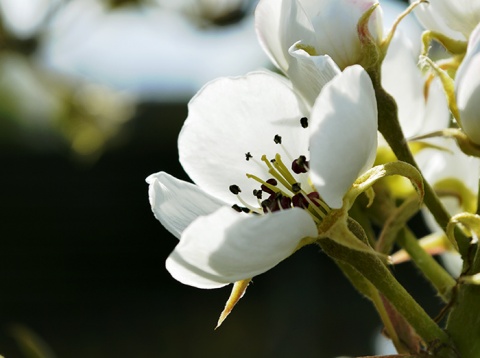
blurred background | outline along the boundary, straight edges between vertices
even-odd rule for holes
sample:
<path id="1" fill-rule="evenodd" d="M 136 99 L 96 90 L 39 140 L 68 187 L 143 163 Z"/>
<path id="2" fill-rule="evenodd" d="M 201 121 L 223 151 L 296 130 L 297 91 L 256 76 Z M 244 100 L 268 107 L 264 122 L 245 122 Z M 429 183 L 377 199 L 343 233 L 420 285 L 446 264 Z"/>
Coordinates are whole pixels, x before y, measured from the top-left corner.
<path id="1" fill-rule="evenodd" d="M 256 1 L 240 0 L 0 0 L 0 162 L 1 166 L 0 201 L 0 354 L 7 358 L 188 357 L 334 357 L 342 355 L 366 355 L 374 353 L 374 338 L 381 330 L 380 323 L 370 303 L 357 294 L 333 263 L 315 247 L 305 248 L 272 270 L 258 277 L 221 328 L 214 331 L 215 324 L 231 289 L 205 290 L 184 286 L 170 278 L 163 263 L 178 241 L 154 219 L 148 203 L 146 177 L 160 169 L 188 181 L 177 159 L 176 138 L 187 115 L 187 100 L 206 82 L 218 76 L 241 74 L 270 65 L 256 40 L 252 16 Z M 408 263 L 394 268 L 396 275 L 433 316 L 440 306 L 427 285 Z M 405 3 L 390 1 L 386 24 Z"/>

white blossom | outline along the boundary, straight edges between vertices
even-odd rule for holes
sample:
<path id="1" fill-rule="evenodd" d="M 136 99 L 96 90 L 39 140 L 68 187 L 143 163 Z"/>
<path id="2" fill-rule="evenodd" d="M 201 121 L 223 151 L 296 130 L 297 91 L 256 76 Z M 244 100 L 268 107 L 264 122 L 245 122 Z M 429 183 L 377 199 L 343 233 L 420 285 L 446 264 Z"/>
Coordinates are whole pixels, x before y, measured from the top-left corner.
<path id="1" fill-rule="evenodd" d="M 352 66 L 335 78 L 324 88 L 310 113 L 292 89 L 290 83 L 280 76 L 267 72 L 258 72 L 235 78 L 221 78 L 206 85 L 189 103 L 189 114 L 179 137 L 179 151 L 181 164 L 196 185 L 181 181 L 163 172 L 148 176 L 150 204 L 155 215 L 170 232 L 181 240 L 166 262 L 167 270 L 180 282 L 200 288 L 216 288 L 263 273 L 290 255 L 306 242 L 312 242 L 317 237 L 317 225 L 331 208 L 341 208 L 343 197 L 359 175 L 372 166 L 375 155 L 377 142 L 377 109 L 372 83 L 364 70 L 359 66 Z"/>
<path id="2" fill-rule="evenodd" d="M 463 130 L 472 141 L 480 146 L 480 23 L 472 34 L 469 41 L 466 55 L 458 70 L 455 80 L 455 88 L 457 105 Z"/>
<path id="3" fill-rule="evenodd" d="M 321 0 L 317 1 L 301 0 L 260 0 L 255 13 L 255 23 L 260 43 L 275 65 L 287 75 L 297 89 L 302 93 L 309 103 L 313 103 L 322 87 L 342 69 L 354 64 L 358 64 L 362 58 L 361 45 L 357 28 L 359 18 L 377 1 L 365 0 L 358 1 L 348 0 Z M 382 14 L 381 9 L 377 8 L 369 19 L 369 30 L 374 39 L 382 40 L 383 35 Z"/>
<path id="4" fill-rule="evenodd" d="M 417 6 L 414 12 L 417 17 L 424 27 L 429 30 L 440 33 L 452 39 L 465 41 L 469 38 L 470 34 L 480 21 L 480 0 L 429 0 L 428 3 L 424 3 Z"/>

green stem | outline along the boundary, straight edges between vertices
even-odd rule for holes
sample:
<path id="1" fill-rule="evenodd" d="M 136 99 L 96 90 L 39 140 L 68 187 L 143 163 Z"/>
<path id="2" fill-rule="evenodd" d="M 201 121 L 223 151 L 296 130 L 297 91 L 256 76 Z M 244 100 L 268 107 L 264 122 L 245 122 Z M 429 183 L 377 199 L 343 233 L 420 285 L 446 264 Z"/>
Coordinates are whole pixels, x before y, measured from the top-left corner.
<path id="1" fill-rule="evenodd" d="M 354 250 L 340 244 L 340 242 L 347 236 L 354 236 L 347 228 L 333 232 L 332 235 L 338 236 L 333 240 L 329 238 L 322 239 L 318 241 L 324 252 L 334 259 L 348 263 L 375 286 L 393 306 L 407 321 L 421 338 L 430 346 L 439 343 L 441 346 L 441 351 L 436 352 L 436 357 L 454 357 L 454 355 L 449 337 L 408 293 L 393 276 L 386 266 L 382 262 L 372 250 L 372 253 Z"/>
<path id="2" fill-rule="evenodd" d="M 477 203 L 476 214 L 479 215 L 480 215 L 480 195 L 478 195 L 477 196 Z M 480 180 L 479 178 L 478 185 L 478 189 L 477 193 L 479 193 L 480 194 Z"/>
<path id="3" fill-rule="evenodd" d="M 370 295 L 370 297 L 385 327 L 386 332 L 394 345 L 398 353 L 407 353 L 403 351 L 403 346 L 398 336 L 394 326 L 383 303 L 380 295 L 378 291 L 373 286 Z"/>
<path id="4" fill-rule="evenodd" d="M 477 313 L 480 312 L 480 285 L 468 285 L 464 284 L 459 288 L 455 305 L 450 314 L 447 323 L 447 331 L 451 336 L 455 343 L 459 353 L 462 358 L 478 358 L 480 350 L 480 315 Z"/>
<path id="5" fill-rule="evenodd" d="M 397 159 L 408 163 L 420 170 L 412 154 L 402 131 L 397 115 L 397 107 L 393 98 L 379 86 L 376 86 L 376 92 L 378 108 L 379 131 L 380 131 L 390 146 L 397 158 Z M 450 216 L 428 182 L 424 180 L 425 195 L 424 202 L 431 212 L 442 229 L 445 229 L 450 219 Z"/>
<path id="6" fill-rule="evenodd" d="M 378 128 L 396 156 L 398 160 L 409 163 L 421 172 L 410 150 L 398 120 L 398 114 L 396 102 L 391 95 L 382 88 L 380 78 L 379 71 L 369 73 L 374 84 L 377 102 L 378 116 Z M 427 207 L 441 228 L 445 231 L 450 219 L 450 215 L 429 183 L 424 178 L 424 203 Z M 456 235 L 462 257 L 466 254 L 468 249 L 469 241 L 461 232 L 460 230 L 456 230 Z"/>
<path id="7" fill-rule="evenodd" d="M 454 306 L 448 318 L 446 330 L 451 335 L 462 358 L 475 358 L 479 357 L 480 347 L 480 285 L 460 284 L 454 302 Z M 473 261 L 470 267 L 469 274 L 474 274 L 480 272 L 480 247 L 477 243 L 476 252 Z"/>
<path id="8" fill-rule="evenodd" d="M 450 300 L 453 288 L 456 286 L 456 282 L 450 274 L 429 254 L 421 247 L 413 233 L 408 229 L 403 229 L 397 237 L 397 242 L 401 247 L 407 251 L 412 260 L 425 276 L 430 281 L 437 291 L 444 302 L 448 302 Z"/>

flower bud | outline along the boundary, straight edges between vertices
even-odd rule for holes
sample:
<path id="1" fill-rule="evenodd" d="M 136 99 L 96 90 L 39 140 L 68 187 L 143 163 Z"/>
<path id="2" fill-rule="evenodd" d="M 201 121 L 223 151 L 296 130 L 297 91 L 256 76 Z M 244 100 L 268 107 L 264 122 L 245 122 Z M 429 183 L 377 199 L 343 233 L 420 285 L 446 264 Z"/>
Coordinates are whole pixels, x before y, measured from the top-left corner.
<path id="1" fill-rule="evenodd" d="M 378 1 L 366 0 L 328 0 L 311 2 L 295 0 L 261 0 L 257 6 L 256 15 L 256 26 L 260 41 L 265 50 L 279 67 L 286 72 L 291 57 L 288 53 L 288 49 L 300 40 L 303 47 L 309 48 L 308 53 L 312 55 L 329 55 L 341 69 L 351 65 L 358 64 L 362 56 L 361 43 L 357 27 L 360 18 Z M 383 37 L 383 25 L 381 8 L 377 7 L 368 20 L 368 30 L 374 40 L 381 41 Z"/>
<path id="2" fill-rule="evenodd" d="M 455 89 L 456 99 L 462 127 L 464 131 L 473 143 L 480 145 L 480 23 L 471 34 L 466 55 L 458 70 L 455 80 Z"/>

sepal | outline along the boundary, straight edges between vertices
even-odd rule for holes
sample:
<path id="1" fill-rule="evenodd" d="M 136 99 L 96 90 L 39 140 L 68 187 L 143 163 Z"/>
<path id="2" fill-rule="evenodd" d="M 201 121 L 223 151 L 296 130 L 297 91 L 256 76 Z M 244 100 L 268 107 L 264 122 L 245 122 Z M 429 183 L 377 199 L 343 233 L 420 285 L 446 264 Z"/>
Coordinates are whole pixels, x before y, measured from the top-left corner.
<path id="1" fill-rule="evenodd" d="M 428 30 L 423 32 L 422 37 L 422 55 L 427 56 L 433 40 L 438 42 L 449 52 L 454 55 L 462 55 L 466 53 L 467 47 L 467 42 L 459 40 L 453 39 L 441 33 L 433 31 Z"/>
<path id="2" fill-rule="evenodd" d="M 480 145 L 477 144 L 471 141 L 465 133 L 465 132 L 460 129 L 456 128 L 447 128 L 442 130 L 415 137 L 410 139 L 413 141 L 431 138 L 440 137 L 451 138 L 455 140 L 458 146 L 462 152 L 468 155 L 480 158 Z"/>
<path id="3" fill-rule="evenodd" d="M 243 296 L 245 293 L 247 288 L 251 281 L 251 278 L 243 280 L 234 283 L 231 293 L 226 303 L 225 307 L 220 316 L 216 325 L 215 330 L 219 328 L 224 321 L 231 312 L 235 306 Z"/>
<path id="4" fill-rule="evenodd" d="M 452 217 L 446 229 L 446 233 L 448 238 L 457 251 L 459 251 L 458 245 L 456 240 L 454 231 L 457 224 L 460 224 L 467 229 L 471 233 L 472 237 L 471 244 L 478 244 L 478 237 L 480 234 L 480 216 L 475 214 L 465 213 L 461 213 Z"/>
<path id="5" fill-rule="evenodd" d="M 421 67 L 432 70 L 433 72 L 440 80 L 444 89 L 448 104 L 450 110 L 458 124 L 461 126 L 461 122 L 456 101 L 455 92 L 455 85 L 454 81 L 447 72 L 429 58 L 425 56 L 420 56 L 419 62 Z"/>
<path id="6" fill-rule="evenodd" d="M 385 177 L 395 175 L 400 175 L 409 179 L 419 196 L 419 201 L 422 202 L 424 195 L 424 188 L 423 179 L 419 171 L 411 165 L 400 161 L 392 162 L 381 165 L 377 165 L 358 178 L 344 198 L 344 208 L 351 208 L 356 198 L 362 193 L 366 191 L 374 185 L 379 180 Z"/>

